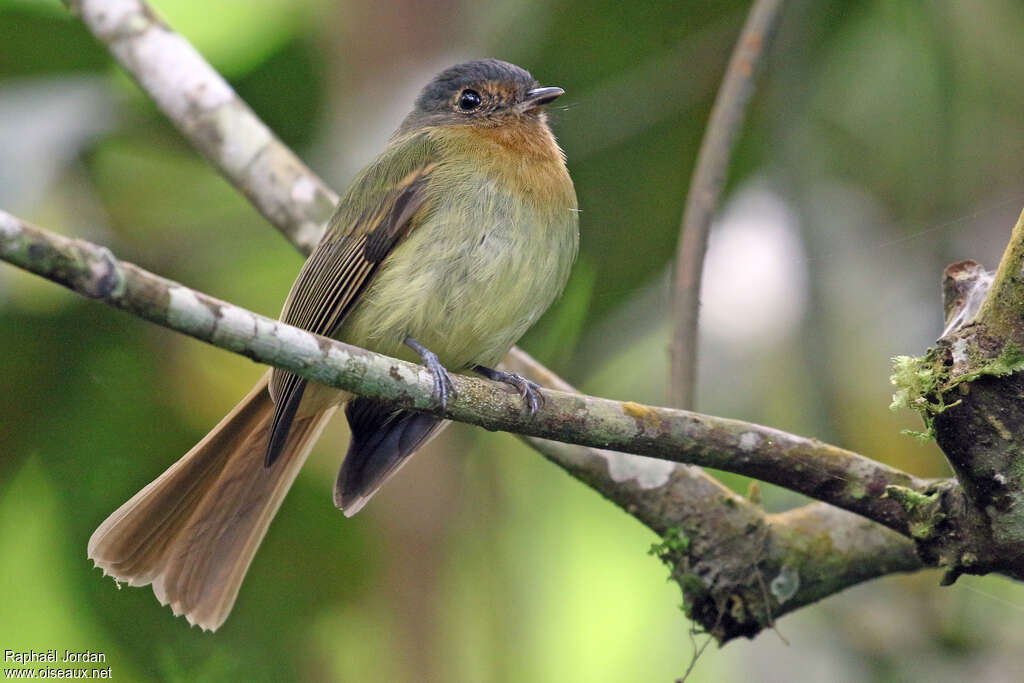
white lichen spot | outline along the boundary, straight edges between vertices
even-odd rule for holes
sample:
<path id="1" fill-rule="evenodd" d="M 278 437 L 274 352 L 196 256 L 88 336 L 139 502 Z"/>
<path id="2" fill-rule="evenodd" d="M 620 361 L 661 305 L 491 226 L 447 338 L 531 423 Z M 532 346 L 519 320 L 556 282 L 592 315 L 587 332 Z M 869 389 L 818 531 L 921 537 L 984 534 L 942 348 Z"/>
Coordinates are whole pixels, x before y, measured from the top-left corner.
<path id="1" fill-rule="evenodd" d="M 294 327 L 281 325 L 277 327 L 274 335 L 282 348 L 287 347 L 291 353 L 298 353 L 305 357 L 318 355 L 320 351 L 319 345 L 314 335 Z"/>
<path id="2" fill-rule="evenodd" d="M 229 337 L 246 342 L 256 334 L 256 320 L 248 311 L 232 305 L 224 305 L 220 310 L 220 317 L 217 323 L 217 328 L 214 340 Z"/>
<path id="3" fill-rule="evenodd" d="M 421 375 L 424 374 L 432 381 L 432 376 L 427 370 L 422 370 L 417 366 L 410 367 L 402 364 L 394 364 L 389 371 L 391 375 L 396 376 L 404 382 L 412 384 L 418 381 Z"/>
<path id="4" fill-rule="evenodd" d="M 351 356 L 348 352 L 334 345 L 328 347 L 326 354 L 326 360 L 332 364 L 337 365 L 344 365 L 350 360 Z"/>
<path id="5" fill-rule="evenodd" d="M 22 230 L 20 221 L 19 221 L 9 214 L 0 211 L 0 237 L 7 239 L 15 238 Z"/>
<path id="6" fill-rule="evenodd" d="M 219 140 L 221 141 L 219 163 L 234 174 L 242 174 L 272 140 L 271 132 L 262 122 L 246 109 L 241 107 L 222 107 L 217 111 L 215 124 Z"/>
<path id="7" fill-rule="evenodd" d="M 266 318 L 258 317 L 255 320 L 255 337 L 251 345 L 255 350 L 260 347 L 267 348 L 267 339 L 274 339 L 274 330 L 277 323 Z"/>
<path id="8" fill-rule="evenodd" d="M 738 445 L 740 449 L 745 452 L 751 452 L 758 448 L 761 442 L 761 436 L 755 432 L 749 431 L 743 433 L 740 437 Z"/>
<path id="9" fill-rule="evenodd" d="M 143 17 L 141 13 L 141 6 L 138 0 L 84 0 L 81 4 L 81 11 L 83 20 L 96 34 L 105 37 L 118 32 L 122 32 L 139 22 Z"/>
<path id="10" fill-rule="evenodd" d="M 315 199 L 317 186 L 309 176 L 305 175 L 300 175 L 293 184 L 291 192 L 291 196 L 292 200 L 302 203 L 310 203 Z"/>
<path id="11" fill-rule="evenodd" d="M 177 286 L 169 289 L 169 304 L 167 314 L 168 320 L 172 326 L 186 330 L 193 333 L 207 333 L 213 329 L 216 323 L 216 318 L 212 310 L 200 302 L 194 292 L 184 287 Z"/>
<path id="12" fill-rule="evenodd" d="M 638 487 L 645 490 L 658 488 L 667 484 L 670 476 L 676 466 L 674 462 L 612 451 L 594 449 L 595 451 L 606 459 L 610 476 L 615 482 L 620 484 L 630 481 L 635 482 Z"/>
<path id="13" fill-rule="evenodd" d="M 782 567 L 778 575 L 770 581 L 769 590 L 781 606 L 796 594 L 800 585 L 799 571 L 795 568 L 787 565 Z"/>
<path id="14" fill-rule="evenodd" d="M 952 345 L 951 352 L 952 358 L 954 365 L 966 363 L 968 359 L 967 350 L 967 341 L 961 338 L 956 340 Z"/>

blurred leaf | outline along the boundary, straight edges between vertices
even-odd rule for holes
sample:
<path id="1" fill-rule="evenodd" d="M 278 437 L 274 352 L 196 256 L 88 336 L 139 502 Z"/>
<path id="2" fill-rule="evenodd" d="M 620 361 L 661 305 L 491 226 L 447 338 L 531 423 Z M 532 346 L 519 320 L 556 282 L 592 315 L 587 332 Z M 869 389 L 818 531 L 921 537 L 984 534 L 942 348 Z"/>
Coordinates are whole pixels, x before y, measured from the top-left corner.
<path id="1" fill-rule="evenodd" d="M 0 26 L 4 26 L 3 41 L 4 47 L 0 54 L 0 79 L 15 77 L 69 72 L 98 71 L 105 69 L 112 61 L 106 50 L 94 39 L 80 22 L 71 17 L 59 0 L 0 0 Z"/>
<path id="2" fill-rule="evenodd" d="M 292 147 L 302 156 L 303 148 L 312 141 L 325 105 L 325 66 L 322 55 L 307 37 L 295 36 L 233 83 L 237 92 L 284 143 Z"/>
<path id="3" fill-rule="evenodd" d="M 294 0 L 218 0 L 214 12 L 209 5 L 188 0 L 152 0 L 151 4 L 160 16 L 179 33 L 185 36 L 218 71 L 229 78 L 247 72 L 287 42 L 303 25 L 303 20 L 309 13 L 310 3 Z"/>
<path id="4" fill-rule="evenodd" d="M 115 125 L 115 115 L 105 79 L 97 76 L 57 76 L 14 81 L 0 81 L 0 147 L 4 160 L 0 167 L 0 204 L 15 212 L 20 207 L 32 207 L 39 197 L 78 156 L 82 150 Z"/>
<path id="5" fill-rule="evenodd" d="M 0 563 L 0 585 L 5 587 L 0 606 L 0 639 L 4 648 L 20 652 L 31 650 L 39 652 L 57 648 L 59 658 L 63 658 L 64 650 L 100 652 L 106 656 L 106 663 L 95 665 L 101 668 L 111 667 L 114 678 L 137 680 L 137 674 L 114 640 L 98 629 L 93 614 L 78 598 L 81 582 L 62 568 L 73 566 L 84 573 L 89 567 L 80 551 L 73 550 L 63 521 L 64 511 L 39 459 L 31 459 L 15 476 L 0 499 L 0 535 L 5 550 L 4 561 Z M 57 667 L 61 664 L 34 664 L 28 668 Z"/>

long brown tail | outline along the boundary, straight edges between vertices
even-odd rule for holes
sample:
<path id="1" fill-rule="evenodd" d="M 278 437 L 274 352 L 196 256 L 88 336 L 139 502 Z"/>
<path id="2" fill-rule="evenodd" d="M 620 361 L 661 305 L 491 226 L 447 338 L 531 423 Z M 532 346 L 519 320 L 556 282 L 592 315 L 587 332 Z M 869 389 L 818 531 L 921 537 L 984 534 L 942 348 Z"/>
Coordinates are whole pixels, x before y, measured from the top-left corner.
<path id="1" fill-rule="evenodd" d="M 172 466 L 113 513 L 96 530 L 88 543 L 88 556 L 108 574 L 135 587 L 151 584 L 158 599 L 191 623 L 212 631 L 219 627 L 230 612 L 246 572 L 271 521 L 333 409 L 295 419 L 279 462 L 266 469 L 263 464 L 274 406 L 267 389 L 269 373 L 208 435 Z"/>

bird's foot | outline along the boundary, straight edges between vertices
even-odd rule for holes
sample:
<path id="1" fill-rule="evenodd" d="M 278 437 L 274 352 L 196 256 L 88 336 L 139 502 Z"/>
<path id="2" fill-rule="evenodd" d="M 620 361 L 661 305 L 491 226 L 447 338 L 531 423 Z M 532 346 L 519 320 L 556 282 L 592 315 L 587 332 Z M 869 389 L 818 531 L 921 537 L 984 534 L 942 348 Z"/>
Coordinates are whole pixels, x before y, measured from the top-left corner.
<path id="1" fill-rule="evenodd" d="M 488 379 L 515 387 L 522 398 L 530 415 L 535 415 L 544 401 L 544 396 L 540 391 L 541 387 L 535 383 L 517 374 L 496 370 L 478 365 L 473 368 L 475 372 Z"/>
<path id="2" fill-rule="evenodd" d="M 439 402 L 442 409 L 446 409 L 448 397 L 456 397 L 456 391 L 452 380 L 448 372 L 439 361 L 438 356 L 411 337 L 406 337 L 403 343 L 419 354 L 425 367 L 432 373 L 434 385 L 433 394 L 435 398 Z"/>

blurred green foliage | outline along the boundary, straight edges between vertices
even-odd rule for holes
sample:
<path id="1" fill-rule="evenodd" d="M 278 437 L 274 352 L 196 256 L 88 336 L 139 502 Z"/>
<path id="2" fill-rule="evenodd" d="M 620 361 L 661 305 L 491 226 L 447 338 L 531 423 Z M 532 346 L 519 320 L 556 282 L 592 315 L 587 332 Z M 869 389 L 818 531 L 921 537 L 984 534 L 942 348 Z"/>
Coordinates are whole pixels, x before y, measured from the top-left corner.
<path id="1" fill-rule="evenodd" d="M 294 487 L 253 564 L 233 614 L 217 635 L 202 634 L 158 605 L 149 589 L 117 589 L 85 560 L 85 542 L 100 520 L 197 441 L 262 373 L 253 363 L 142 323 L 9 268 L 0 268 L 0 649 L 90 649 L 104 652 L 117 680 L 614 681 L 669 680 L 683 672 L 693 649 L 677 591 L 648 549 L 658 538 L 509 436 L 455 426 L 423 453 L 358 516 L 347 521 L 331 506 L 329 486 L 346 443 L 343 425 L 333 425 Z M 888 358 L 922 350 L 940 330 L 938 276 L 945 262 L 971 257 L 993 267 L 1024 197 L 1024 50 L 1024 6 L 1012 0 L 981 3 L 808 0 L 789 4 L 731 168 L 730 196 L 769 191 L 791 210 L 804 254 L 779 260 L 771 244 L 751 242 L 750 258 L 771 260 L 782 278 L 805 273 L 799 320 L 780 338 L 705 330 L 700 408 L 825 438 L 921 475 L 944 475 L 940 453 L 898 435 L 901 428 L 919 426 L 912 415 L 889 413 Z M 623 3 L 606 0 L 345 3 L 322 0 L 161 0 L 156 10 L 199 49 L 282 138 L 338 187 L 380 148 L 431 72 L 459 59 L 488 55 L 512 60 L 568 92 L 550 116 L 570 163 L 583 211 L 581 256 L 567 293 L 521 344 L 587 392 L 663 403 L 667 360 L 666 273 L 675 248 L 686 186 L 714 94 L 748 5 L 740 2 Z M 100 242 L 148 269 L 265 314 L 276 313 L 302 260 L 248 204 L 196 154 L 57 0 L 0 0 L 0 207 L 55 230 Z M 780 622 L 788 649 L 772 633 L 705 655 L 692 680 L 1005 680 L 1022 667 L 1023 631 L 999 626 L 1024 610 L 1021 588 L 993 578 L 940 590 L 930 573 L 862 586 Z M 717 274 L 739 293 L 766 289 L 738 265 Z M 800 497 L 765 486 L 769 509 L 799 504 Z M 771 299 L 735 316 L 772 315 Z"/>

